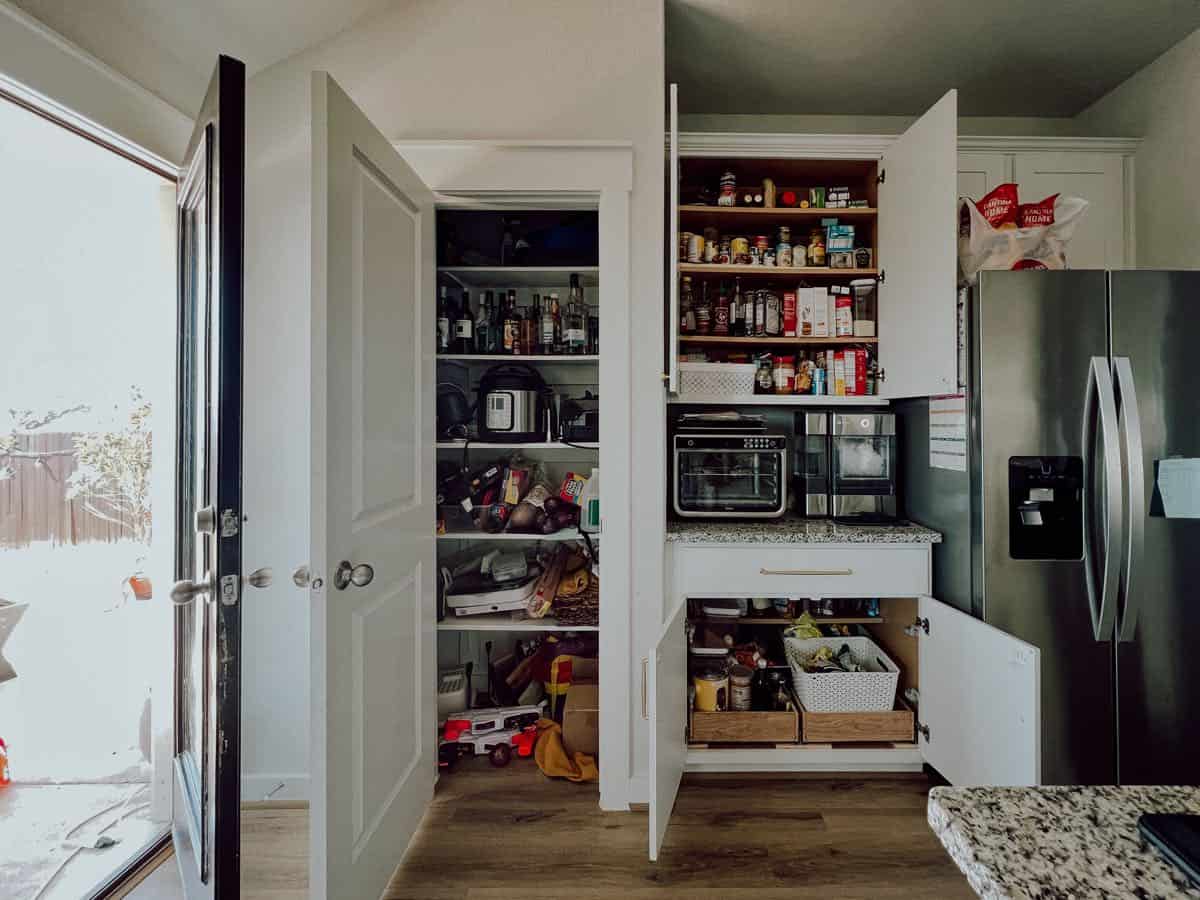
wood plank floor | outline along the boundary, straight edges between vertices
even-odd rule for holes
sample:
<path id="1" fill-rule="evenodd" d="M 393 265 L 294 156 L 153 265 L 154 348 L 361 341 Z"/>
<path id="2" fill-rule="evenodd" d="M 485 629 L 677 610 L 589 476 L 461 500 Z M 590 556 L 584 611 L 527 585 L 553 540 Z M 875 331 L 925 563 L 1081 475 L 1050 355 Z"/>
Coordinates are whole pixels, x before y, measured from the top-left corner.
<path id="1" fill-rule="evenodd" d="M 658 864 L 647 862 L 647 814 L 599 812 L 595 788 L 544 779 L 530 766 L 517 764 L 495 771 L 480 759 L 441 779 L 432 809 L 384 895 L 384 900 L 510 900 L 521 895 L 586 900 L 686 897 L 692 900 L 745 897 L 749 900 L 893 898 L 969 898 L 974 895 L 925 823 L 927 780 L 919 775 L 804 776 L 698 775 L 686 776 Z"/>

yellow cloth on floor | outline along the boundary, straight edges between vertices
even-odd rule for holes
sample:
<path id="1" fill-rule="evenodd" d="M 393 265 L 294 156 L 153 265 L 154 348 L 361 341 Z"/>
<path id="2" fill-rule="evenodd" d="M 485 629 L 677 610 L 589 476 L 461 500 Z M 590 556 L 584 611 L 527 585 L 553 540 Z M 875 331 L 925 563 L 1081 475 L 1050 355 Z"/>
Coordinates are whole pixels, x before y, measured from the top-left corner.
<path id="1" fill-rule="evenodd" d="M 542 718 L 537 722 L 538 734 L 534 752 L 535 761 L 544 775 L 551 777 L 562 777 L 574 782 L 593 782 L 598 780 L 598 769 L 595 758 L 589 754 L 578 752 L 569 757 L 563 743 L 561 726 L 553 720 Z"/>

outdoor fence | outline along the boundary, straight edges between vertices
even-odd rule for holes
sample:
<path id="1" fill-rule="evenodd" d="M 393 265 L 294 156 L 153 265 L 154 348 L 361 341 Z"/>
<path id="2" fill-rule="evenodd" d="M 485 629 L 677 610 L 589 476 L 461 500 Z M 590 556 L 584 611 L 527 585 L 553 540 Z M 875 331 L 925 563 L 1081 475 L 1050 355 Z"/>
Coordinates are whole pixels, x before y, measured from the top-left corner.
<path id="1" fill-rule="evenodd" d="M 35 542 L 52 542 L 56 544 L 79 544 L 91 542 L 109 542 L 137 538 L 137 529 L 122 514 L 99 499 L 87 496 L 68 498 L 69 478 L 76 468 L 73 433 L 50 433 L 21 435 L 16 453 L 6 455 L 0 449 L 0 467 L 11 471 L 10 477 L 0 479 L 0 547 L 23 547 Z M 87 502 L 105 511 L 107 517 L 95 515 L 87 509 Z"/>

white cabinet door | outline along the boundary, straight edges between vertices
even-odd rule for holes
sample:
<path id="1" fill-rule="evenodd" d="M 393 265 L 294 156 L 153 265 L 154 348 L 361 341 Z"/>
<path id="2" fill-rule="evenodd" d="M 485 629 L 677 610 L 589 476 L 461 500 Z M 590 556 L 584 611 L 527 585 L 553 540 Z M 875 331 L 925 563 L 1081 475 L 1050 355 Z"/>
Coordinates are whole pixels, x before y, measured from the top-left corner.
<path id="1" fill-rule="evenodd" d="M 680 164 L 678 114 L 678 84 L 670 84 L 668 102 L 668 163 L 667 174 L 668 184 L 667 209 L 669 266 L 667 271 L 668 311 L 666 359 L 666 378 L 668 394 L 678 394 L 680 309 L 679 244 Z"/>
<path id="2" fill-rule="evenodd" d="M 1019 185 L 1021 202 L 1034 202 L 1057 193 L 1066 193 L 1085 198 L 1090 204 L 1066 250 L 1068 267 L 1075 269 L 1119 268 L 1132 265 L 1133 261 L 1126 258 L 1126 219 L 1123 160 L 1118 154 L 1063 152 L 1017 153 L 1014 163 L 1014 179 Z"/>
<path id="3" fill-rule="evenodd" d="M 315 897 L 379 898 L 431 800 L 436 767 L 436 677 L 434 501 L 434 329 L 429 312 L 435 288 L 434 195 L 326 72 L 313 75 L 312 154 L 312 568 L 325 582 L 312 596 L 312 816 L 310 882 Z"/>
<path id="4" fill-rule="evenodd" d="M 686 731 L 688 710 L 686 624 L 686 599 L 681 597 L 675 608 L 668 616 L 648 664 L 648 711 L 650 726 L 649 776 L 650 780 L 649 833 L 649 857 L 651 861 L 657 860 L 677 795 L 686 759 Z"/>
<path id="5" fill-rule="evenodd" d="M 968 197 L 977 201 L 1000 184 L 1008 181 L 1009 157 L 1002 153 L 959 152 L 958 156 L 957 189 L 958 197 Z"/>
<path id="6" fill-rule="evenodd" d="M 885 276 L 880 286 L 878 310 L 879 361 L 887 376 L 880 393 L 890 399 L 952 393 L 957 387 L 956 256 L 957 95 L 953 89 L 894 142 L 880 163 L 884 181 L 879 185 L 879 265 Z"/>
<path id="7" fill-rule="evenodd" d="M 994 785 L 1031 785 L 1040 783 L 1040 651 L 1035 647 L 929 596 L 919 599 L 919 698 L 920 746 L 923 758 L 955 786 Z"/>

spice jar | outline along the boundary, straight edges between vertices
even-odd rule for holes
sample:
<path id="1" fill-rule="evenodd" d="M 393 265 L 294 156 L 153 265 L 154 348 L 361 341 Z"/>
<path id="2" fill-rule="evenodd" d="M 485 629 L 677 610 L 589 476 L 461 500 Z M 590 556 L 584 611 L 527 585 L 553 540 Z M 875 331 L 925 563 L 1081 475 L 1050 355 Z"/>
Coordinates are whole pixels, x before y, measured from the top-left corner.
<path id="1" fill-rule="evenodd" d="M 819 228 L 813 228 L 810 234 L 808 249 L 807 253 L 808 259 L 808 265 L 816 267 L 822 267 L 826 265 L 826 253 L 825 234 L 823 229 Z"/>
<path id="2" fill-rule="evenodd" d="M 729 672 L 730 689 L 729 694 L 729 706 L 732 711 L 752 711 L 752 692 L 753 670 L 741 664 L 732 666 Z"/>
<path id="3" fill-rule="evenodd" d="M 777 265 L 781 267 L 791 267 L 793 264 L 793 252 L 790 234 L 790 228 L 782 225 L 779 229 L 779 235 L 776 247 L 776 253 Z"/>
<path id="4" fill-rule="evenodd" d="M 788 356 L 776 355 L 773 360 L 773 372 L 774 394 L 794 394 L 796 389 L 796 383 L 795 360 L 794 356 Z"/>

